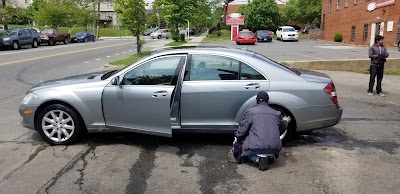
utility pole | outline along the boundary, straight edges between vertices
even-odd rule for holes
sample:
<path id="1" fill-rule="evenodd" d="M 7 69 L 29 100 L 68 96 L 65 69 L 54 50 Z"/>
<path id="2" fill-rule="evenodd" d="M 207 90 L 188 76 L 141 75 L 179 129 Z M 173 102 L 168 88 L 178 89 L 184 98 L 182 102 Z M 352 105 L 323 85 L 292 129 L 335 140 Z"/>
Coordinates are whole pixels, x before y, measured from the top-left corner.
<path id="1" fill-rule="evenodd" d="M 99 28 L 100 30 L 100 1 L 102 0 L 98 0 L 97 15 L 97 25 L 96 34 L 97 38 L 100 38 L 100 33 L 99 35 L 100 31 Z"/>

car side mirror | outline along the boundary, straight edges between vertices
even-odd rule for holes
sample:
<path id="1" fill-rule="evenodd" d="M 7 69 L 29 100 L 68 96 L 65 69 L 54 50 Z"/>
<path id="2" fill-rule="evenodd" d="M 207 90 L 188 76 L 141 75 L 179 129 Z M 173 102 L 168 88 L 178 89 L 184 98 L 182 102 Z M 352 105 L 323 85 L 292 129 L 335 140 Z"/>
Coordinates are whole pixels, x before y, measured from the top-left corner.
<path id="1" fill-rule="evenodd" d="M 114 85 L 122 86 L 121 85 L 121 81 L 119 77 L 120 76 L 118 76 L 114 77 L 111 81 L 111 84 Z"/>

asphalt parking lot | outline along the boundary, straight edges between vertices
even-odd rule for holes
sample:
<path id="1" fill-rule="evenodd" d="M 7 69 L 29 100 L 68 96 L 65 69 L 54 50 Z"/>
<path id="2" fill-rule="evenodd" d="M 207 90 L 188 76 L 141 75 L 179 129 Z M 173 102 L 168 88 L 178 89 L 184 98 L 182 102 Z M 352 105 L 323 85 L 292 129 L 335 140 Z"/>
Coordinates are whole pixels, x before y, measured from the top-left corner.
<path id="1" fill-rule="evenodd" d="M 0 96 L 0 193 L 172 193 L 275 193 L 397 193 L 400 189 L 400 105 L 399 76 L 384 76 L 383 89 L 387 96 L 383 98 L 377 95 L 371 96 L 365 95 L 369 75 L 346 72 L 322 72 L 331 76 L 336 85 L 339 103 L 344 109 L 343 117 L 340 123 L 332 127 L 299 133 L 296 138 L 285 145 L 278 160 L 269 170 L 262 172 L 250 164 L 236 164 L 228 163 L 226 157 L 233 140 L 233 135 L 192 135 L 188 134 L 176 135 L 173 139 L 130 133 L 106 134 L 93 134 L 84 138 L 77 145 L 63 146 L 50 146 L 42 140 L 38 133 L 24 128 L 19 125 L 18 107 L 26 90 L 40 79 L 47 79 L 66 74 L 71 75 L 102 68 L 107 59 L 126 54 L 132 48 L 126 45 L 122 48 L 116 46 L 112 49 L 102 48 L 102 42 L 87 46 L 100 48 L 92 52 L 98 55 L 89 59 L 92 55 L 82 54 L 77 57 L 86 57 L 88 59 L 72 61 L 67 59 L 55 60 L 46 57 L 46 62 L 40 61 L 8 64 L 6 60 L 0 67 L 0 81 L 7 84 Z M 271 43 L 262 43 L 248 47 L 277 61 L 310 60 L 314 57 L 330 59 L 329 51 L 338 52 L 336 59 L 343 53 L 352 52 L 354 59 L 365 58 L 366 47 L 346 49 L 327 49 L 319 46 L 335 46 L 335 43 L 330 43 L 313 41 L 287 42 L 282 43 L 275 40 Z M 207 43 L 203 45 L 218 45 L 238 47 L 231 41 Z M 147 45 L 152 49 L 164 44 L 154 42 Z M 396 56 L 395 50 L 390 50 L 391 57 Z M 303 53 L 307 52 L 321 52 L 321 57 L 316 53 Z"/>
<path id="2" fill-rule="evenodd" d="M 284 61 L 292 61 L 325 60 L 350 59 L 352 60 L 357 59 L 368 59 L 368 47 L 364 46 L 358 46 L 324 41 L 320 41 L 304 39 L 300 39 L 299 42 L 283 42 L 275 40 L 271 42 L 260 42 L 255 45 L 238 45 L 233 41 L 204 42 L 199 45 L 204 46 L 222 46 L 236 48 L 242 48 L 251 50 L 261 54 L 273 60 L 281 62 Z M 396 48 L 392 47 L 388 47 L 389 58 L 400 58 L 400 51 Z"/>

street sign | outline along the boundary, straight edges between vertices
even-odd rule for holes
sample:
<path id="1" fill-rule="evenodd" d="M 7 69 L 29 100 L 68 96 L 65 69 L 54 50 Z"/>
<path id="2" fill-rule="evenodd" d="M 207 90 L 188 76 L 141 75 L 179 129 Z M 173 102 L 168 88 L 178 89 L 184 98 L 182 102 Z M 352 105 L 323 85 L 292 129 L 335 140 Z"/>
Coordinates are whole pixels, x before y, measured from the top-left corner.
<path id="1" fill-rule="evenodd" d="M 226 16 L 226 25 L 244 25 L 244 21 L 245 17 L 239 13 L 232 13 Z"/>
<path id="2" fill-rule="evenodd" d="M 209 16 L 208 18 L 207 16 L 207 20 L 211 20 L 213 18 Z"/>

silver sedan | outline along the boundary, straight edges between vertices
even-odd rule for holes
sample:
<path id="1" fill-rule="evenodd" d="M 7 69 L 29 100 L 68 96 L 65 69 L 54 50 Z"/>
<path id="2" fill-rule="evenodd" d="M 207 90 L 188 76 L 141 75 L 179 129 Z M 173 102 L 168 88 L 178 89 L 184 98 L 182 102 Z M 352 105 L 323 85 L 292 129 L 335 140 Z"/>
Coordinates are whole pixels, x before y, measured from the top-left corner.
<path id="1" fill-rule="evenodd" d="M 271 106 L 285 115 L 289 116 L 293 119 L 288 128 L 286 137 L 290 137 L 297 131 L 301 131 L 332 126 L 338 123 L 342 115 L 342 109 L 339 105 L 333 81 L 327 75 L 317 72 L 293 69 L 284 66 L 256 53 L 244 50 L 225 48 L 185 48 L 157 52 L 123 69 L 116 71 L 93 73 L 44 82 L 37 85 L 28 91 L 19 109 L 23 126 L 38 131 L 45 140 L 52 144 L 70 144 L 77 140 L 80 134 L 85 131 L 92 132 L 105 132 L 124 131 L 169 136 L 176 132 L 195 133 L 231 133 L 236 130 L 243 113 L 250 107 L 255 105 L 255 96 L 260 91 L 265 91 L 269 93 Z"/>

